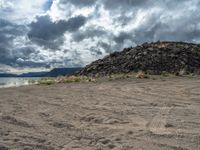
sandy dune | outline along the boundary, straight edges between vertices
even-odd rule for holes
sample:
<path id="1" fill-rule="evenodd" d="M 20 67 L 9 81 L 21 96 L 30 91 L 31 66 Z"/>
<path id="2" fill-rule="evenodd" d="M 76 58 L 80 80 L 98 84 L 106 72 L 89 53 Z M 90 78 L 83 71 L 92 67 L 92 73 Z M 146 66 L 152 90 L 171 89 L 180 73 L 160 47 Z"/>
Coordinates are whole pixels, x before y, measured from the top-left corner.
<path id="1" fill-rule="evenodd" d="M 76 83 L 47 86 L 31 86 L 15 88 L 0 89 L 0 150 L 12 149 L 15 150 L 76 150 L 105 150 L 109 149 L 120 150 L 200 150 L 200 78 L 180 78 L 176 78 L 163 80 L 159 79 L 155 80 L 148 79 L 144 80 L 134 79 L 96 83 Z"/>

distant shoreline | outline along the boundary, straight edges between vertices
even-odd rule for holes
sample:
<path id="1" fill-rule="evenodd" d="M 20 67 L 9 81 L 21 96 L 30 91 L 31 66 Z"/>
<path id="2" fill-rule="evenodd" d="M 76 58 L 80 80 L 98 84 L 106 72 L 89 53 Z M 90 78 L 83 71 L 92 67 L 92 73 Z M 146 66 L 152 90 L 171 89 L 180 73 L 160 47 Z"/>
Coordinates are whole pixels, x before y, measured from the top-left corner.
<path id="1" fill-rule="evenodd" d="M 41 78 L 37 77 L 15 77 L 17 78 L 13 77 L 1 77 L 0 80 L 0 88 L 4 88 L 15 87 L 25 86 L 34 85 L 37 80 Z M 34 81 L 31 81 L 32 80 Z"/>

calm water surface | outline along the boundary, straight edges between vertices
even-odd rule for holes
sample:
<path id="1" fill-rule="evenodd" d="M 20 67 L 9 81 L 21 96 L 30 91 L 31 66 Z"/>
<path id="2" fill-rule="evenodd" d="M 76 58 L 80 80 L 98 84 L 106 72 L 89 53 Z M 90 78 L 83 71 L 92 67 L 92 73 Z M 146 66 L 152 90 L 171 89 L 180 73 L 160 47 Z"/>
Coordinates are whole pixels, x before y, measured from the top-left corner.
<path id="1" fill-rule="evenodd" d="M 29 81 L 36 81 L 36 83 L 38 79 L 41 79 L 39 78 L 0 78 L 0 88 L 13 87 L 17 87 L 26 85 L 35 84 L 32 82 Z"/>

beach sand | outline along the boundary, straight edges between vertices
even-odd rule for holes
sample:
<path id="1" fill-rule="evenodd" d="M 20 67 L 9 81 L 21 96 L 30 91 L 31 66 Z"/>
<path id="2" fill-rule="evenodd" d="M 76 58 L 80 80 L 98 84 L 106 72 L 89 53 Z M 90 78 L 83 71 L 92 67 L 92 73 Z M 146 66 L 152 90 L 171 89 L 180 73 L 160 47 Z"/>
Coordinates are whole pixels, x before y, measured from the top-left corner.
<path id="1" fill-rule="evenodd" d="M 196 77 L 193 78 L 179 77 L 174 78 L 160 79 L 155 80 L 149 79 L 128 79 L 115 81 L 92 83 L 78 83 L 60 84 L 48 86 L 40 85 L 28 86 L 13 88 L 4 88 L 0 89 L 0 150 L 4 150 L 8 149 L 15 150 L 107 150 L 111 149 L 116 150 L 200 150 L 200 78 Z"/>

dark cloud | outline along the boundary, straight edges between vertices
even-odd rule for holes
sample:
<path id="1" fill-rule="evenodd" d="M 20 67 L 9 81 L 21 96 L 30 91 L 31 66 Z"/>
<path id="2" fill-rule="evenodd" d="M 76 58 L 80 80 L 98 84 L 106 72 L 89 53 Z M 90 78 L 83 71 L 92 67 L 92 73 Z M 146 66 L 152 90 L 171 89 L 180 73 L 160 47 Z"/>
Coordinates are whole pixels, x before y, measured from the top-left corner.
<path id="1" fill-rule="evenodd" d="M 17 48 L 16 51 L 19 52 L 15 55 L 18 57 L 23 59 L 27 59 L 31 54 L 37 54 L 38 52 L 38 51 L 34 49 L 36 48 L 29 46 L 23 46 L 25 47 Z"/>
<path id="2" fill-rule="evenodd" d="M 94 46 L 90 48 L 91 53 L 92 55 L 97 57 L 102 55 L 103 54 L 101 49 L 99 48 L 101 47 Z"/>
<path id="3" fill-rule="evenodd" d="M 13 24 L 7 21 L 8 20 L 0 19 L 0 26 L 1 28 L 5 27 L 9 25 L 11 25 Z"/>
<path id="4" fill-rule="evenodd" d="M 120 25 L 121 26 L 125 26 L 129 24 L 135 16 L 133 12 L 130 16 L 128 16 L 124 13 L 122 14 L 121 15 L 116 17 L 115 19 L 114 17 L 114 22 Z"/>
<path id="5" fill-rule="evenodd" d="M 20 36 L 24 34 L 25 34 L 26 30 L 26 27 L 23 25 L 18 25 L 10 22 L 4 19 L 0 19 L 0 35 L 2 36 L 6 36 L 6 37 L 10 36 L 14 37 L 12 36 Z"/>
<path id="6" fill-rule="evenodd" d="M 14 52 L 13 52 L 15 47 L 13 42 L 15 38 L 23 35 L 24 34 L 24 30 L 26 30 L 26 28 L 24 28 L 24 26 L 17 25 L 5 20 L 1 19 L 0 20 L 0 59 L 0 64 L 4 64 L 9 65 L 15 64 L 14 63 L 16 59 L 16 55 L 18 51 Z"/>
<path id="7" fill-rule="evenodd" d="M 0 64 L 7 65 L 13 67 L 39 67 L 47 65 L 44 63 L 40 63 L 31 61 L 28 59 L 31 59 L 31 54 L 37 55 L 36 54 L 38 53 L 36 49 L 34 47 L 30 46 L 25 46 L 21 45 L 21 47 L 16 46 L 14 40 L 22 36 L 25 36 L 27 29 L 24 25 L 18 25 L 5 20 L 0 19 L 0 60 Z"/>
<path id="8" fill-rule="evenodd" d="M 68 19 L 70 20 L 64 21 L 66 20 L 61 20 L 57 22 L 53 22 L 50 18 L 50 17 L 46 15 L 46 16 L 37 17 L 37 18 L 36 22 L 32 22 L 30 25 L 31 30 L 30 31 L 28 34 L 29 39 L 30 39 L 40 45 L 43 46 L 53 49 L 58 48 L 63 42 L 63 36 L 66 31 L 70 32 L 74 32 L 76 31 L 82 26 L 86 23 L 86 18 L 82 16 L 78 16 Z"/>
<path id="9" fill-rule="evenodd" d="M 73 32 L 76 31 L 86 23 L 86 18 L 83 16 L 79 16 L 71 18 L 66 22 L 66 25 L 67 31 Z"/>
<path id="10" fill-rule="evenodd" d="M 16 64 L 11 65 L 14 67 L 22 67 L 37 68 L 48 68 L 49 66 L 50 65 L 46 62 L 37 62 L 31 61 L 29 60 L 25 61 L 22 59 L 17 59 L 15 63 Z"/>
<path id="11" fill-rule="evenodd" d="M 66 4 L 70 3 L 74 5 L 75 6 L 82 6 L 80 7 L 87 6 L 91 6 L 96 3 L 96 0 L 60 0 L 60 4 Z"/>
<path id="12" fill-rule="evenodd" d="M 9 65 L 10 63 L 11 60 L 12 62 L 12 58 L 10 57 L 11 55 L 10 54 L 10 50 L 5 47 L 1 45 L 0 46 L 0 56 L 1 60 L 0 58 L 0 64 L 5 64 Z"/>
<path id="13" fill-rule="evenodd" d="M 95 37 L 102 37 L 102 36 L 107 34 L 107 33 L 104 29 L 100 29 L 91 28 L 87 29 L 85 31 L 81 32 L 77 32 L 73 34 L 73 40 L 77 42 L 81 42 L 82 40 L 90 38 L 91 39 L 93 39 Z"/>
<path id="14" fill-rule="evenodd" d="M 22 46 L 24 47 L 16 48 L 15 51 L 17 52 L 13 57 L 13 61 L 11 65 L 13 67 L 28 67 L 32 68 L 47 67 L 49 65 L 48 62 L 45 62 L 43 57 L 38 57 L 37 60 L 38 61 L 32 60 L 32 54 L 33 56 L 37 56 L 39 55 L 39 51 L 34 48 L 36 47 L 28 46 Z"/>
<path id="15" fill-rule="evenodd" d="M 83 67 L 84 62 L 81 57 L 81 54 L 76 50 L 71 51 L 67 49 L 64 51 L 66 52 L 66 56 L 63 56 L 63 60 L 57 65 L 60 65 L 60 67 L 66 66 L 71 67 Z"/>
<path id="16" fill-rule="evenodd" d="M 97 45 L 97 47 L 101 47 L 104 51 L 105 50 L 106 53 L 110 53 L 112 51 L 111 44 L 112 43 L 108 43 L 101 41 L 99 41 Z"/>
<path id="17" fill-rule="evenodd" d="M 163 14 L 167 12 L 165 12 L 161 14 L 156 14 L 152 15 L 148 18 L 146 22 L 133 31 L 132 30 L 132 34 L 135 36 L 134 41 L 138 44 L 140 44 L 144 42 L 149 42 L 161 40 L 162 41 L 166 40 L 167 41 L 179 41 L 192 42 L 199 41 L 200 33 L 200 26 L 199 22 L 200 20 L 200 16 L 197 12 L 197 10 L 189 11 L 185 8 L 187 7 L 183 2 L 181 6 L 182 6 L 183 10 L 181 10 L 187 14 L 183 15 L 185 14 L 177 14 L 181 16 L 176 17 L 169 15 Z M 175 10 L 174 12 L 180 13 Z"/>
<path id="18" fill-rule="evenodd" d="M 27 66 L 31 67 L 52 66 L 65 66 L 81 66 L 93 60 L 100 58 L 109 53 L 121 50 L 125 47 L 143 43 L 161 40 L 177 41 L 200 42 L 200 4 L 199 0 L 160 0 L 156 1 L 144 0 L 60 0 L 54 1 L 50 0 L 42 6 L 42 10 L 38 10 L 34 8 L 33 11 L 38 11 L 37 13 L 27 12 L 33 15 L 27 22 L 24 10 L 16 10 L 15 7 L 4 6 L 0 6 L 0 18 L 5 18 L 0 20 L 0 64 L 12 66 Z M 23 1 L 12 0 L 13 4 L 18 4 Z M 22 19 L 18 16 L 20 13 L 24 15 Z M 45 10 L 49 10 L 49 12 L 45 14 Z M 52 18 L 57 21 L 52 21 L 51 17 Z M 53 58 L 49 57 L 55 54 Z M 39 14 L 39 18 L 35 16 Z M 35 21 L 31 20 L 35 17 Z M 67 48 L 66 54 L 65 52 L 65 48 Z"/>
<path id="19" fill-rule="evenodd" d="M 61 36 L 67 31 L 75 31 L 79 29 L 85 22 L 85 18 L 81 16 L 75 17 L 77 18 L 72 18 L 67 21 L 61 20 L 57 22 L 52 22 L 52 21 L 49 16 L 46 15 L 46 16 L 37 17 L 37 21 L 36 22 L 32 22 L 30 25 L 31 30 L 28 34 L 28 35 L 30 39 L 35 38 L 44 40 L 48 41 L 49 40 L 53 40 Z"/>
<path id="20" fill-rule="evenodd" d="M 129 33 L 121 32 L 118 36 L 114 37 L 114 41 L 118 44 L 120 44 L 124 43 L 125 40 L 131 40 L 132 42 L 133 38 L 131 34 L 132 33 Z"/>
<path id="21" fill-rule="evenodd" d="M 33 37 L 29 37 L 29 38 L 32 42 L 37 44 L 39 46 L 43 47 L 45 49 L 51 49 L 57 51 L 55 50 L 60 50 L 60 46 L 62 46 L 64 42 L 64 38 L 63 35 L 61 36 L 59 36 L 54 39 L 45 40 L 45 39 Z"/>
<path id="22" fill-rule="evenodd" d="M 122 9 L 120 10 L 125 11 L 130 8 L 133 9 L 135 7 L 145 7 L 149 6 L 146 4 L 150 2 L 149 0 L 100 0 L 104 3 L 104 7 L 108 9 L 119 9 L 117 10 Z"/>

